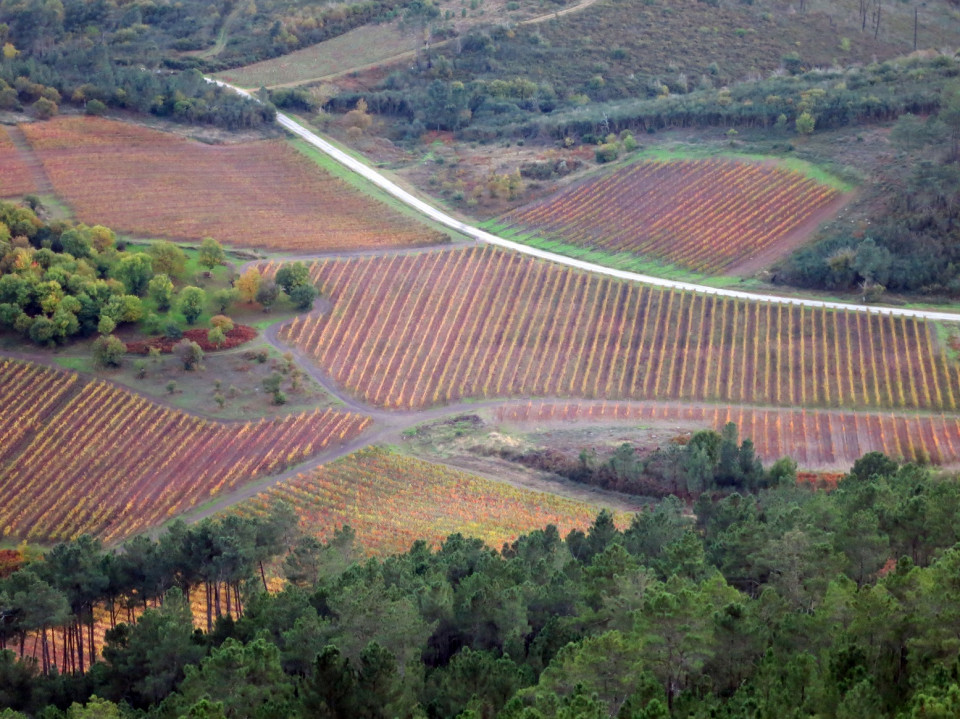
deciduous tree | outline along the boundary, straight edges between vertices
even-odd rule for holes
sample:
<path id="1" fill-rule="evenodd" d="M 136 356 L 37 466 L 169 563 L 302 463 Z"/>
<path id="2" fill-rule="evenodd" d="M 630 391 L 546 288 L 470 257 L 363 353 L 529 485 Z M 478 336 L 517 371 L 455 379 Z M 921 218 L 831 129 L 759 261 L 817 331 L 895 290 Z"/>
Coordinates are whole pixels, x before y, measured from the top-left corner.
<path id="1" fill-rule="evenodd" d="M 206 302 L 206 293 L 200 288 L 191 286 L 187 286 L 182 289 L 179 295 L 178 308 L 184 316 L 189 324 L 194 324 L 204 311 Z"/>
<path id="2" fill-rule="evenodd" d="M 216 266 L 223 264 L 225 257 L 224 251 L 220 243 L 211 237 L 206 237 L 202 241 L 198 256 L 198 261 L 201 266 L 205 268 L 208 276 Z"/>
<path id="3" fill-rule="evenodd" d="M 102 367 L 119 367 L 126 352 L 126 347 L 124 343 L 113 335 L 99 337 L 93 344 L 93 358 L 96 365 Z"/>
<path id="4" fill-rule="evenodd" d="M 236 289 L 239 291 L 240 297 L 244 302 L 251 302 L 255 301 L 262 281 L 261 275 L 256 268 L 252 267 L 244 272 L 236 281 Z"/>

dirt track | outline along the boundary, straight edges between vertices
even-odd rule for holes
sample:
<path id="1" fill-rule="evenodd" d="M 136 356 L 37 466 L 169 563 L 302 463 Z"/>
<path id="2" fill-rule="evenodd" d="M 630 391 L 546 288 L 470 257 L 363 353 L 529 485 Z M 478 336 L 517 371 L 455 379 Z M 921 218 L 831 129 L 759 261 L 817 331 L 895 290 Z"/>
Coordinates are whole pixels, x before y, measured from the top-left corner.
<path id="1" fill-rule="evenodd" d="M 417 56 L 420 50 L 409 50 L 374 62 L 348 68 L 324 75 L 312 78 L 266 86 L 270 90 L 295 87 L 328 81 L 347 75 L 380 67 L 388 67 Z M 517 22 L 519 26 L 534 25 L 580 11 L 594 4 L 600 0 L 584 0 L 571 7 L 544 15 Z M 451 44 L 454 40 L 444 40 L 431 45 L 432 49 L 445 47 Z"/>

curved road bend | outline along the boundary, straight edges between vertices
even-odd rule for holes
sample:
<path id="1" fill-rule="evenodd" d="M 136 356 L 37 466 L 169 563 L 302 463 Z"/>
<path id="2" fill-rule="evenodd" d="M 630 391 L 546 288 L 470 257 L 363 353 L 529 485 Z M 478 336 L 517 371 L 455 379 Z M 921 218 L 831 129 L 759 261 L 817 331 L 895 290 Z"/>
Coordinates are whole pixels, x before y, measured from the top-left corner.
<path id="1" fill-rule="evenodd" d="M 422 214 L 441 224 L 479 241 L 552 262 L 619 279 L 679 290 L 747 300 L 817 308 L 836 309 L 960 323 L 960 314 L 936 311 L 862 305 L 794 297 L 786 297 L 718 288 L 671 280 L 606 267 L 542 250 L 502 238 L 458 220 L 417 198 L 369 166 L 349 155 L 282 113 L 277 113 L 278 124 Z M 250 93 L 223 82 L 208 78 L 212 82 L 251 98 Z"/>

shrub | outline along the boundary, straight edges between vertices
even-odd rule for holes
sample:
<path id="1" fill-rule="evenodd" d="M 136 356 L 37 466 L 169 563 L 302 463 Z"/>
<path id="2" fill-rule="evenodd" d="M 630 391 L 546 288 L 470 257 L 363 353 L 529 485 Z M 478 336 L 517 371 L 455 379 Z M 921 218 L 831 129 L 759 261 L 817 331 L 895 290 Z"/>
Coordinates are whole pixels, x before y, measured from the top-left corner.
<path id="1" fill-rule="evenodd" d="M 799 134 L 804 135 L 812 134 L 815 127 L 815 119 L 809 112 L 803 112 L 796 118 L 796 129 Z"/>
<path id="2" fill-rule="evenodd" d="M 615 161 L 619 155 L 619 147 L 614 143 L 605 143 L 598 146 L 595 151 L 595 157 L 597 162 L 604 163 Z"/>
<path id="3" fill-rule="evenodd" d="M 214 327 L 208 331 L 207 339 L 210 344 L 218 348 L 222 347 L 226 339 L 225 335 L 222 329 L 218 327 Z"/>
<path id="4" fill-rule="evenodd" d="M 93 359 L 96 366 L 101 367 L 120 367 L 122 358 L 126 352 L 126 347 L 123 342 L 113 335 L 99 337 L 93 344 Z"/>
<path id="5" fill-rule="evenodd" d="M 185 339 L 177 343 L 174 347 L 174 353 L 183 364 L 184 370 L 190 371 L 196 368 L 203 359 L 204 355 L 203 349 L 195 342 Z"/>
<path id="6" fill-rule="evenodd" d="M 283 379 L 282 374 L 275 372 L 263 379 L 263 384 L 264 390 L 268 393 L 272 393 L 274 394 L 280 391 L 280 387 Z"/>
<path id="7" fill-rule="evenodd" d="M 58 113 L 58 107 L 56 103 L 45 97 L 41 97 L 31 107 L 33 115 L 39 119 L 44 120 L 50 119 Z"/>
<path id="8" fill-rule="evenodd" d="M 221 330 L 225 333 L 231 331 L 234 327 L 234 322 L 229 317 L 219 314 L 212 317 L 210 322 L 212 326 Z"/>
<path id="9" fill-rule="evenodd" d="M 98 116 L 104 115 L 107 111 L 107 107 L 101 100 L 94 99 L 87 102 L 85 108 L 85 112 L 87 115 Z"/>

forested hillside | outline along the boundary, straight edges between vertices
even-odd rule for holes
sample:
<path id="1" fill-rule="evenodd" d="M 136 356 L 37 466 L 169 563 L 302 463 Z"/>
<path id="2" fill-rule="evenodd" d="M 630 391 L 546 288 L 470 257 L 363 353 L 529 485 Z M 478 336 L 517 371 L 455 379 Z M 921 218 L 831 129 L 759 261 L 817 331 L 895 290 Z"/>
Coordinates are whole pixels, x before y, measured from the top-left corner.
<path id="1" fill-rule="evenodd" d="M 960 291 L 960 125 L 960 86 L 954 81 L 940 85 L 941 109 L 935 114 L 903 114 L 891 128 L 890 135 L 894 161 L 878 173 L 877 183 L 867 191 L 876 208 L 869 222 L 864 220 L 852 225 L 847 221 L 829 224 L 812 244 L 799 250 L 782 265 L 779 279 L 798 286 L 847 290 L 860 286 L 866 291 L 877 286 L 900 292 L 918 293 L 955 297 Z"/>
<path id="2" fill-rule="evenodd" d="M 640 514 L 622 531 L 602 512 L 587 533 L 574 531 L 562 538 L 553 526 L 533 532 L 498 551 L 456 534 L 435 549 L 417 541 L 408 552 L 376 560 L 359 556 L 352 532 L 344 528 L 327 544 L 296 536 L 283 505 L 263 519 L 222 518 L 187 527 L 178 523 L 156 541 L 138 537 L 114 555 L 87 538 L 54 548 L 45 558 L 23 558 L 21 568 L 0 581 L 0 638 L 7 647 L 0 660 L 0 704 L 31 716 L 80 716 L 235 717 L 498 717 L 502 719 L 600 717 L 951 717 L 959 711 L 957 680 L 957 523 L 960 489 L 956 479 L 872 454 L 860 459 L 833 492 L 785 485 L 747 494 L 703 495 L 690 516 L 675 499 Z M 102 658 L 89 656 L 94 607 L 107 606 L 111 624 Z M 264 592 L 263 566 L 275 566 L 288 583 L 276 594 Z M 77 674 L 58 674 L 68 642 Z M 147 606 L 135 624 L 120 623 Z M 16 659 L 25 651 L 38 661 Z"/>

